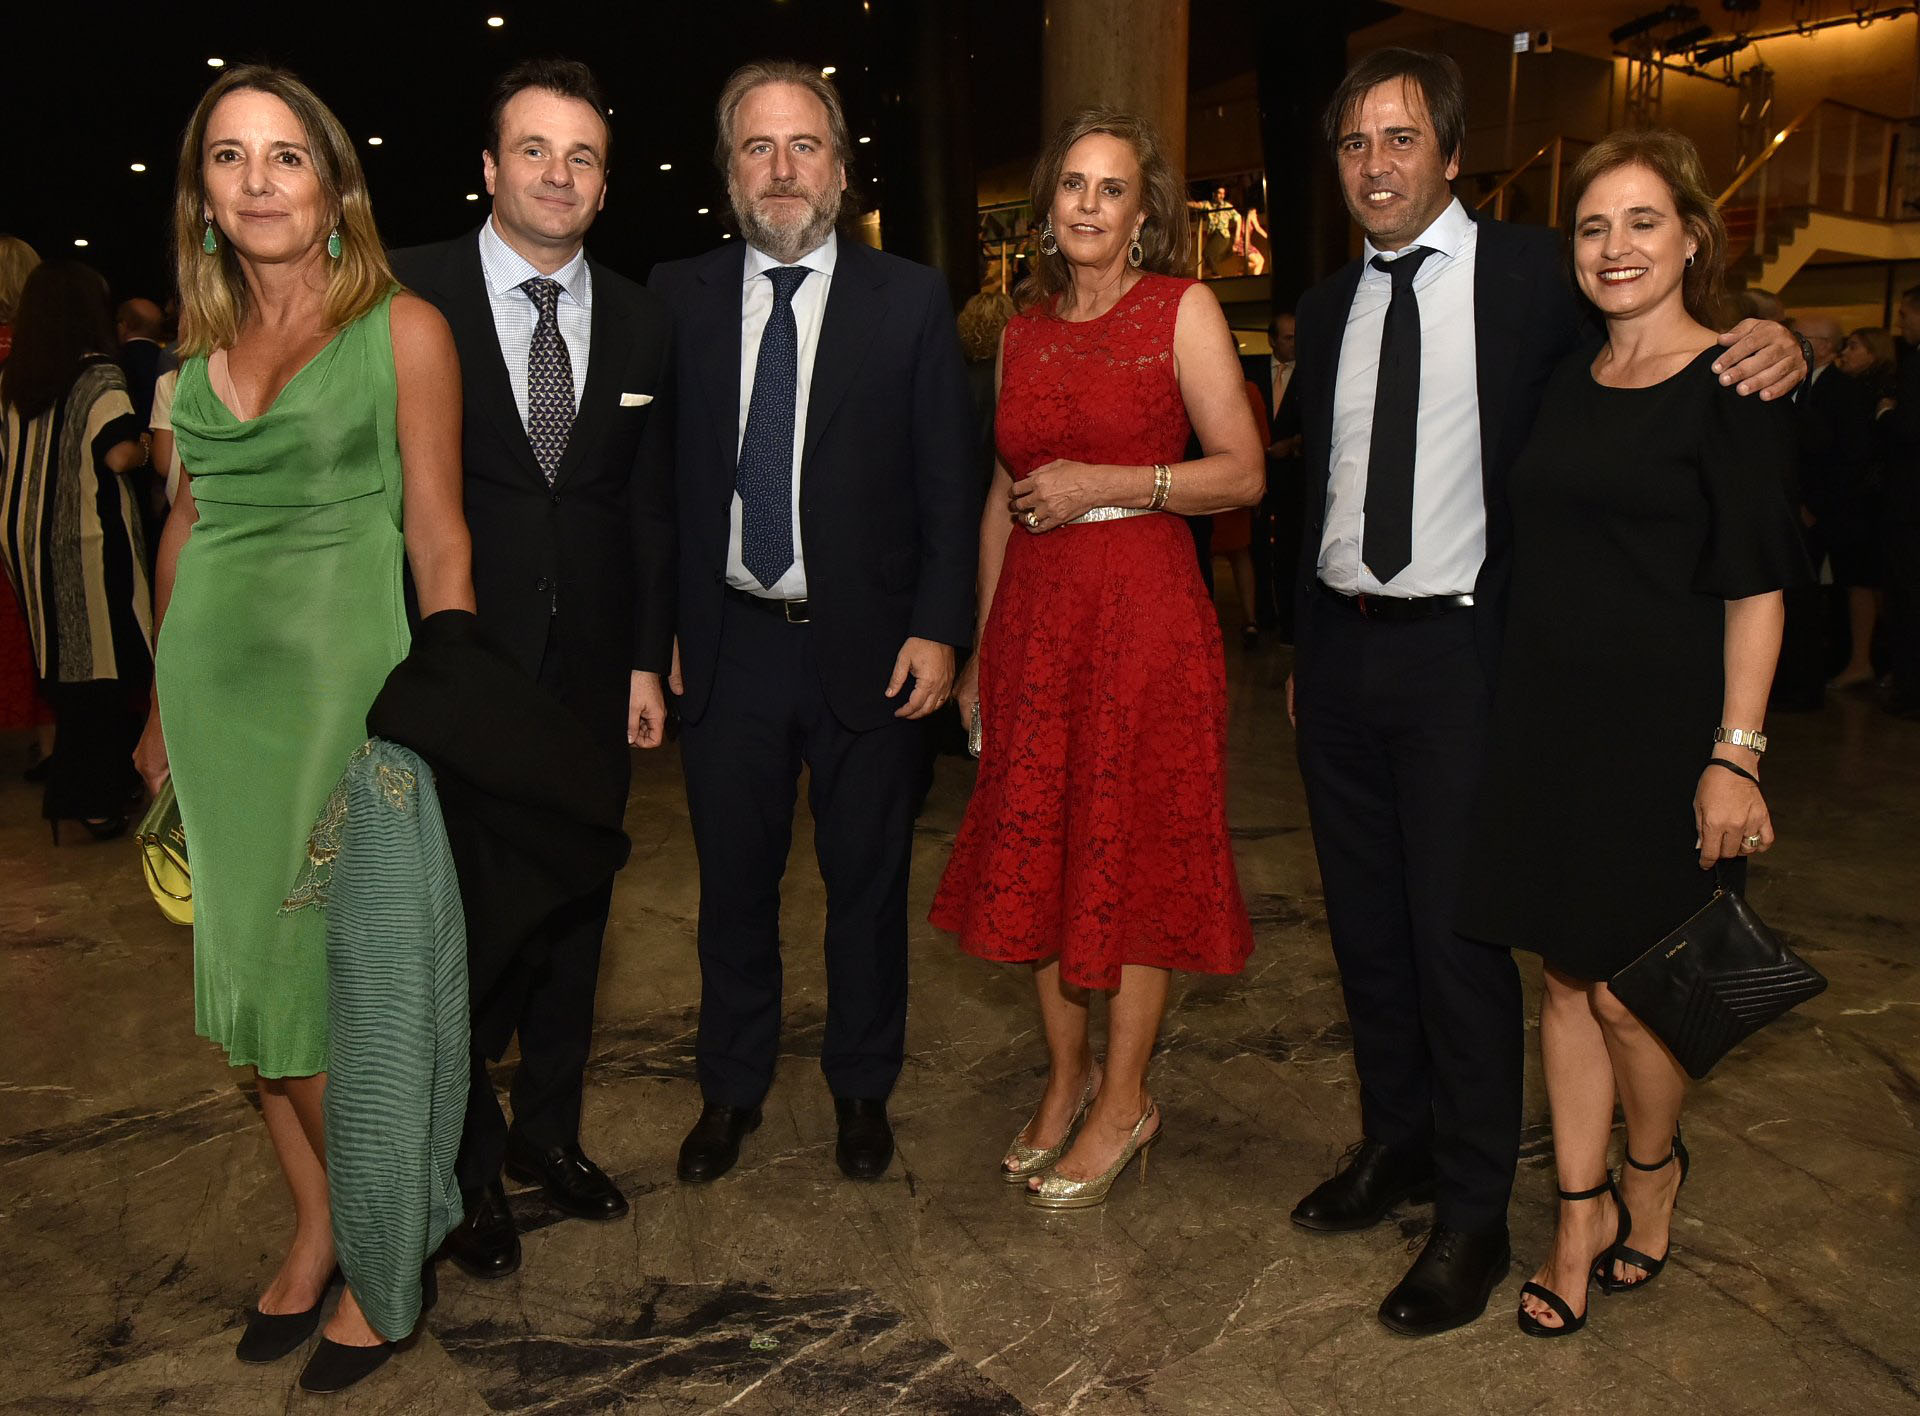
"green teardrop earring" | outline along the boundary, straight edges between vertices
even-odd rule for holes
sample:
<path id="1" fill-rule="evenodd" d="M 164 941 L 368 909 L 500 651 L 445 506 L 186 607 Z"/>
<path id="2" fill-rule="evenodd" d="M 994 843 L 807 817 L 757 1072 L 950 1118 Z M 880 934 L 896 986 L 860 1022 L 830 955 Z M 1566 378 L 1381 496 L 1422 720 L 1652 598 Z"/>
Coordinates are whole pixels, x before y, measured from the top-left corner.
<path id="1" fill-rule="evenodd" d="M 337 261 L 341 258 L 342 250 L 342 245 L 337 227 L 331 231 L 326 244 L 326 250 L 329 258 Z"/>
<path id="2" fill-rule="evenodd" d="M 202 243 L 202 249 L 205 253 L 212 254 L 218 251 L 218 241 L 215 234 L 212 221 L 208 217 Z"/>

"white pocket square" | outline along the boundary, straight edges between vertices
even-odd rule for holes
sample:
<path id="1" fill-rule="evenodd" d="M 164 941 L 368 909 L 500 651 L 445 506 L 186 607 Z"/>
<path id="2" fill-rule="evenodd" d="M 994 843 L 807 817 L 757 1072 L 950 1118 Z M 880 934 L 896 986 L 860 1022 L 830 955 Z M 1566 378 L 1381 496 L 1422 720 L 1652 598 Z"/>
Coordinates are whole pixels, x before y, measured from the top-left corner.
<path id="1" fill-rule="evenodd" d="M 620 394 L 620 407 L 637 407 L 647 405 L 653 400 L 653 396 L 649 394 L 633 393 L 628 392 Z"/>

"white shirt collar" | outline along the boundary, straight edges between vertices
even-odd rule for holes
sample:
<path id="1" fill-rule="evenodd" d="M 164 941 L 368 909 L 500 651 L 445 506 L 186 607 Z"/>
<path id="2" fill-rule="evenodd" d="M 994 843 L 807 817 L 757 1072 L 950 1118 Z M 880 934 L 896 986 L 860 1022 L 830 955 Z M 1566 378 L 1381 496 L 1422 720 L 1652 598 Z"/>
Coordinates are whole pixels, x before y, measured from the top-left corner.
<path id="1" fill-rule="evenodd" d="M 483 270 L 490 296 L 500 296 L 515 291 L 529 278 L 545 275 L 505 242 L 490 215 L 479 234 Z M 576 304 L 584 306 L 587 302 L 588 284 L 586 255 L 581 247 L 570 261 L 548 277 L 559 283 L 563 291 Z"/>
<path id="2" fill-rule="evenodd" d="M 1473 221 L 1456 196 L 1424 231 L 1396 252 L 1383 252 L 1368 239 L 1363 241 L 1363 257 L 1370 270 L 1373 257 L 1384 254 L 1390 262 L 1415 246 L 1424 246 L 1450 259 L 1456 258 L 1473 228 Z"/>
<path id="3" fill-rule="evenodd" d="M 837 259 L 837 233 L 830 232 L 823 243 L 791 264 L 831 277 L 834 271 Z M 743 275 L 743 283 L 752 281 L 771 269 L 779 267 L 783 264 L 753 245 L 748 243 Z"/>

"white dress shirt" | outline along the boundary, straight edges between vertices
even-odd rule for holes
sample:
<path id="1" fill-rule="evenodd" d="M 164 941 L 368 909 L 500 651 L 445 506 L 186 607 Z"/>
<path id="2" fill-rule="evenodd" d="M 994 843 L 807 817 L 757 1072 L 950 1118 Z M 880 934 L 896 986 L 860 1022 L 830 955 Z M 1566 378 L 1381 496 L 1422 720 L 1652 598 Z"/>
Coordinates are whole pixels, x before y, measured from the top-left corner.
<path id="1" fill-rule="evenodd" d="M 774 585 L 763 587 L 744 564 L 742 556 L 743 503 L 737 489 L 732 496 L 726 578 L 729 585 L 747 592 L 780 599 L 804 599 L 808 595 L 800 521 L 801 463 L 815 358 L 837 256 L 837 236 L 830 233 L 825 243 L 793 263 L 813 271 L 796 289 L 791 304 L 797 327 L 798 372 L 795 398 L 791 511 L 793 563 Z M 750 244 L 745 253 L 742 302 L 738 447 L 744 443 L 761 340 L 774 304 L 774 290 L 765 273 L 781 264 Z"/>
<path id="2" fill-rule="evenodd" d="M 543 274 L 505 242 L 489 217 L 478 236 L 481 266 L 501 351 L 523 427 L 528 413 L 528 363 L 532 338 L 539 313 L 529 293 L 519 287 L 524 281 Z M 576 415 L 584 397 L 590 347 L 592 290 L 590 270 L 583 249 L 549 277 L 561 285 L 555 318 L 570 357 Z"/>
<path id="3" fill-rule="evenodd" d="M 1457 198 L 1401 252 L 1382 253 L 1369 241 L 1362 244 L 1365 264 L 1348 315 L 1336 377 L 1328 500 L 1317 568 L 1321 580 L 1336 591 L 1414 597 L 1471 593 L 1485 557 L 1486 529 L 1473 296 L 1478 229 Z M 1377 254 L 1392 260 L 1416 246 L 1432 249 L 1413 280 L 1421 328 L 1420 381 L 1413 492 L 1411 562 L 1384 586 L 1363 563 L 1367 477 L 1382 334 L 1391 294 L 1392 276 L 1370 264 Z"/>

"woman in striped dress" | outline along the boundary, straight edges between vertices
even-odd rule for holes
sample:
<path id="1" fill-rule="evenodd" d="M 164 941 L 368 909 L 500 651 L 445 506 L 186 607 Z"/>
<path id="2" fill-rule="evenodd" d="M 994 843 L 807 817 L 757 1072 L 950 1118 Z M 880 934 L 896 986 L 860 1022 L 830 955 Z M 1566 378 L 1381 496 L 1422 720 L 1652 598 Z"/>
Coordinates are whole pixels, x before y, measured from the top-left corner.
<path id="1" fill-rule="evenodd" d="M 108 353 L 116 344 L 107 285 L 98 273 L 76 261 L 40 264 L 28 278 L 15 316 L 13 349 L 0 376 L 0 554 L 27 623 L 42 691 L 54 708 L 58 736 L 42 807 L 58 841 L 61 821 L 77 820 L 102 840 L 124 833 L 137 780 L 129 761 L 152 672 L 150 596 L 142 531 L 124 476 L 145 462 L 146 450 L 121 370 Z"/>

